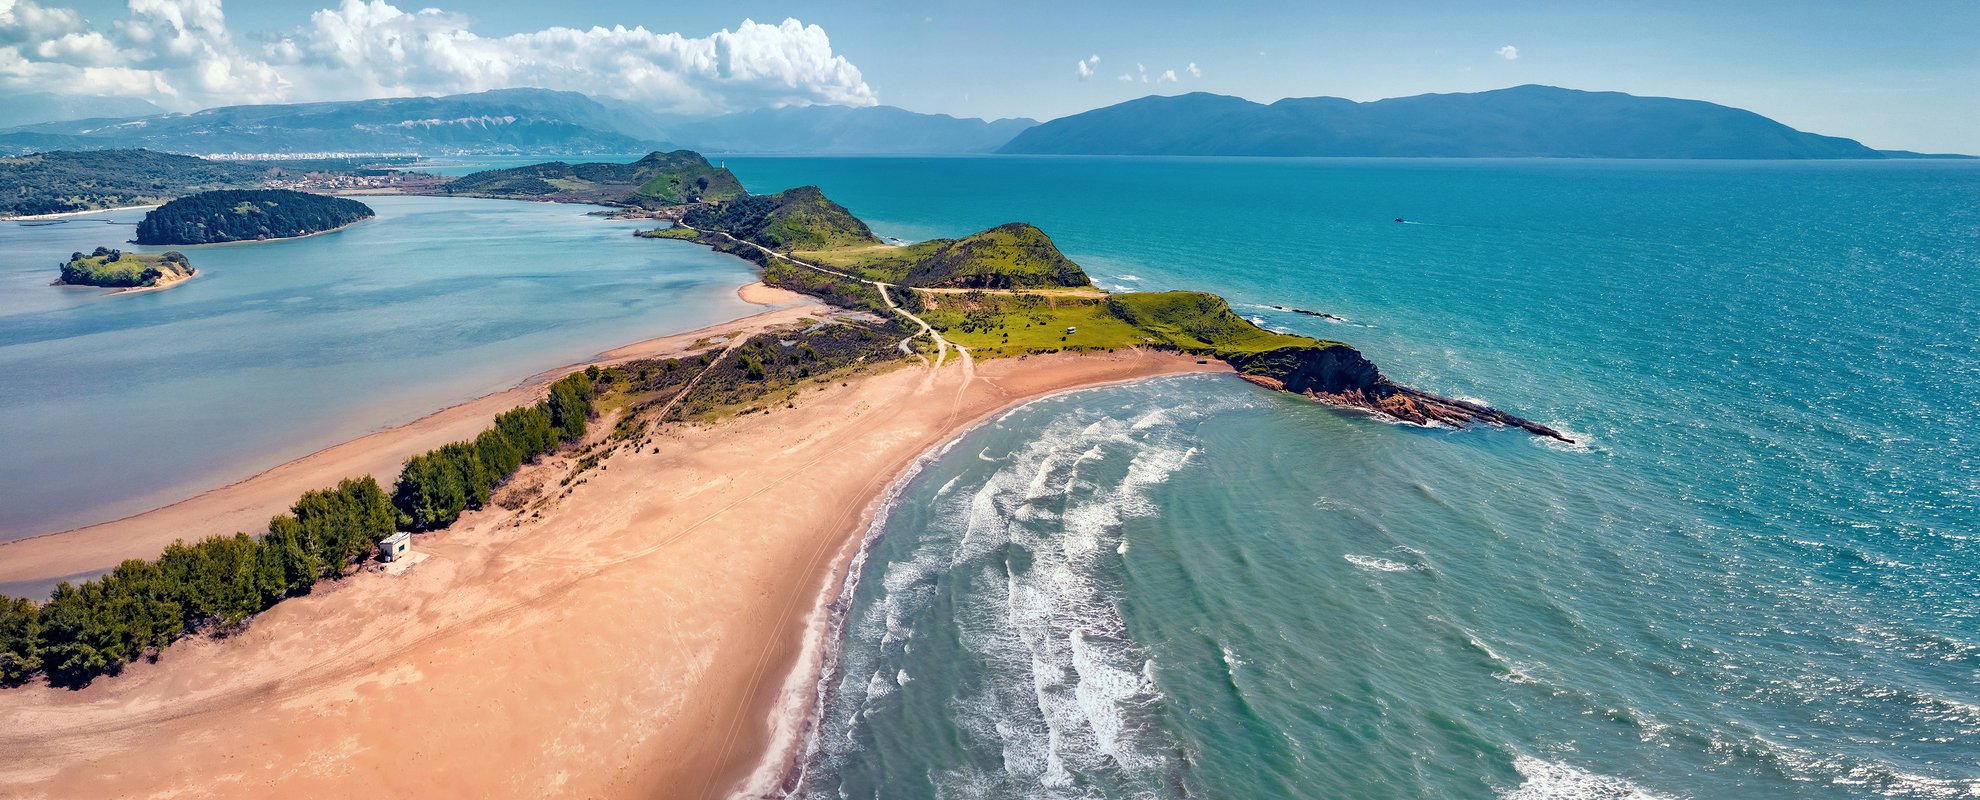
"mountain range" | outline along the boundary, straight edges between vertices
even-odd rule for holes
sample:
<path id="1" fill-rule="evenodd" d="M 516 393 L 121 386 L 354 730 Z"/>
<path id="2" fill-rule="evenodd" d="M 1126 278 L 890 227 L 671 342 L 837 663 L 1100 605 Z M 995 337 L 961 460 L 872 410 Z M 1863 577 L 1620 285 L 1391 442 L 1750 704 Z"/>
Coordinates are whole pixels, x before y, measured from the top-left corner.
<path id="1" fill-rule="evenodd" d="M 1209 93 L 1147 97 L 1047 122 L 1018 134 L 999 152 L 1034 154 L 1221 156 L 1657 158 L 1694 159 L 1872 159 L 1914 154 L 1881 152 L 1854 140 L 1801 132 L 1756 113 L 1706 102 L 1529 85 L 1479 93 L 1422 95 L 1365 102 L 1329 97 L 1289 98 L 1269 104 Z"/>
<path id="2" fill-rule="evenodd" d="M 1045 122 L 1022 119 L 987 120 L 918 113 L 892 107 L 794 106 L 691 119 L 654 112 L 631 102 L 542 89 L 509 89 L 462 95 L 216 108 L 197 112 L 37 123 L 0 130 L 0 153 L 128 148 L 195 154 L 408 153 L 427 155 L 626 155 L 685 147 L 711 153 L 844 154 L 1037 154 L 1205 156 L 1480 157 L 1782 159 L 1869 159 L 1922 156 L 1916 153 L 1875 150 L 1854 140 L 1803 132 L 1750 111 L 1699 101 L 1529 85 L 1476 93 L 1422 95 L 1365 102 L 1329 97 L 1289 98 L 1268 104 L 1208 93 L 1145 97 Z M 6 106 L 15 117 L 59 113 L 65 107 L 115 111 L 102 97 L 69 106 L 42 97 L 33 108 Z"/>

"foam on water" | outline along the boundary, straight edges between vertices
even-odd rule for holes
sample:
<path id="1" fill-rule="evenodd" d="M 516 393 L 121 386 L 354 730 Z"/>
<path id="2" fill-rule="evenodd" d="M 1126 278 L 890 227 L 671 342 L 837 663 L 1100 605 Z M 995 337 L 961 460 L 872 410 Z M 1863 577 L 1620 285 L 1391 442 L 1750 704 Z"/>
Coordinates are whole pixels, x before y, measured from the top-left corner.
<path id="1" fill-rule="evenodd" d="M 1505 800 L 1664 800 L 1667 796 L 1654 794 L 1623 779 L 1601 775 L 1568 764 L 1522 755 L 1515 758 L 1514 765 L 1524 780 L 1520 786 L 1500 796 Z"/>
<path id="2" fill-rule="evenodd" d="M 847 641 L 874 643 L 844 651 L 840 674 L 868 676 L 856 700 L 844 691 L 822 717 L 837 730 L 820 737 L 811 768 L 828 775 L 857 753 L 839 744 L 857 743 L 899 697 L 960 688 L 881 677 L 908 672 L 906 643 L 939 607 L 947 612 L 946 632 L 975 665 L 974 688 L 943 703 L 966 738 L 999 754 L 996 772 L 962 766 L 938 781 L 941 785 L 1004 786 L 1016 794 L 1077 796 L 1093 782 L 1154 786 L 1174 768 L 1174 744 L 1153 720 L 1162 700 L 1148 654 L 1131 637 L 1120 612 L 1114 575 L 1127 544 L 1121 528 L 1126 519 L 1155 512 L 1145 493 L 1186 467 L 1197 450 L 1186 442 L 1186 426 L 1203 415 L 1201 409 L 1140 404 L 1121 416 L 1082 410 L 1060 416 L 1016 450 L 993 458 L 970 458 L 975 474 L 946 477 L 917 538 L 866 569 L 877 593 L 847 627 Z M 969 591 L 951 592 L 960 580 Z"/>
<path id="3" fill-rule="evenodd" d="M 1411 565 L 1383 558 L 1353 554 L 1344 554 L 1343 558 L 1361 568 L 1368 570 L 1386 572 L 1401 572 L 1413 570 Z"/>

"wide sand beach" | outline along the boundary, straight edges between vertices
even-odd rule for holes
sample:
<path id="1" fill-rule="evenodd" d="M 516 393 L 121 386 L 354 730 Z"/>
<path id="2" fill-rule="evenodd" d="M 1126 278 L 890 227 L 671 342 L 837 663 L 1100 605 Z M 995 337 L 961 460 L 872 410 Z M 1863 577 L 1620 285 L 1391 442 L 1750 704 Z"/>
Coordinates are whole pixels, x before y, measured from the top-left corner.
<path id="1" fill-rule="evenodd" d="M 510 492 L 541 488 L 548 500 L 513 511 L 492 505 L 414 543 L 423 559 L 399 575 L 374 568 L 281 604 L 232 637 L 188 640 L 78 692 L 32 686 L 1 692 L 0 795 L 28 797 L 174 796 L 225 797 L 372 795 L 723 797 L 764 790 L 782 774 L 815 673 L 825 602 L 889 486 L 917 459 L 999 410 L 1060 391 L 1180 372 L 1228 369 L 1171 353 L 1122 352 L 891 367 L 805 393 L 790 409 L 664 429 L 650 449 L 618 454 L 561 493 L 556 487 L 571 465 L 553 458 L 515 476 Z M 0 547 L 0 581 L 21 581 L 92 569 L 125 557 L 150 557 L 173 538 L 258 527 L 300 491 L 356 474 L 390 476 L 406 455 L 473 433 L 499 411 L 529 400 L 559 371 L 391 431 L 374 434 L 149 514 Z M 791 304 L 750 318 L 604 353 L 605 362 L 675 353 L 708 336 L 774 327 L 824 310 L 809 301 L 756 287 L 747 300 Z"/>

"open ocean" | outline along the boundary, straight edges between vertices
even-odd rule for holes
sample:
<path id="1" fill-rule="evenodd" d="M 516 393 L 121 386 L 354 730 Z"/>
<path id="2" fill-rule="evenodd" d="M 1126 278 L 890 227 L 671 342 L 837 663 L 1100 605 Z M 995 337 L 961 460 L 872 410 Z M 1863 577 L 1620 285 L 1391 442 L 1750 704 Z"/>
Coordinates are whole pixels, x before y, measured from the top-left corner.
<path id="1" fill-rule="evenodd" d="M 1216 290 L 1268 326 L 1352 342 L 1406 384 L 1486 402 L 1574 433 L 1586 447 L 1553 447 L 1517 431 L 1433 430 L 1385 424 L 1221 377 L 1183 377 L 1076 393 L 1024 406 L 964 436 L 905 482 L 849 588 L 850 608 L 801 795 L 822 798 L 1966 798 L 1980 789 L 1980 189 L 1980 163 L 1707 163 L 1697 162 L 727 158 L 752 191 L 815 183 L 888 236 L 954 236 L 1015 219 L 1039 224 L 1106 287 Z M 1273 303 L 1337 314 L 1342 323 L 1268 310 Z"/>

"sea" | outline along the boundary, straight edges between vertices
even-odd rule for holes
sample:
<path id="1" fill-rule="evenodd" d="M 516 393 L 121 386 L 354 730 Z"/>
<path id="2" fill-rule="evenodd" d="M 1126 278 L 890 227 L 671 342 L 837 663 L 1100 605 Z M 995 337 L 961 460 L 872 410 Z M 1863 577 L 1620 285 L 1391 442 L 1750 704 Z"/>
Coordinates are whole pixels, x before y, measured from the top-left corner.
<path id="1" fill-rule="evenodd" d="M 844 591 L 847 608 L 796 794 L 808 798 L 1963 798 L 1980 796 L 1980 254 L 1980 164 L 991 158 L 727 160 L 753 192 L 815 183 L 888 236 L 925 240 L 1017 220 L 1038 224 L 1108 289 L 1210 289 L 1264 326 L 1353 343 L 1401 383 L 1489 404 L 1570 432 L 1572 447 L 1509 430 L 1408 428 L 1214 376 L 1179 377 L 1060 395 L 996 416 L 927 460 L 900 485 Z"/>
<path id="2" fill-rule="evenodd" d="M 1980 798 L 1980 223 L 1980 163 L 816 157 L 726 157 L 752 192 L 816 184 L 887 236 L 919 241 L 1021 220 L 1038 225 L 1110 290 L 1213 290 L 1262 326 L 1353 343 L 1401 384 L 1486 403 L 1569 432 L 1571 447 L 1511 430 L 1404 427 L 1213 375 L 1165 378 L 1053 396 L 998 414 L 926 458 L 896 486 L 848 578 L 795 794 L 804 798 L 1601 798 Z M 380 220 L 317 239 L 190 251 L 204 275 L 169 291 L 109 298 L 43 287 L 56 258 L 102 237 L 0 225 L 0 531 L 67 525 L 74 497 L 120 496 L 125 482 L 199 484 L 250 450 L 267 463 L 443 404 L 622 342 L 729 317 L 747 265 L 681 243 L 637 241 L 579 209 L 496 202 L 380 198 Z"/>

